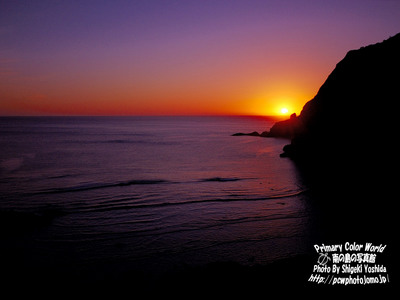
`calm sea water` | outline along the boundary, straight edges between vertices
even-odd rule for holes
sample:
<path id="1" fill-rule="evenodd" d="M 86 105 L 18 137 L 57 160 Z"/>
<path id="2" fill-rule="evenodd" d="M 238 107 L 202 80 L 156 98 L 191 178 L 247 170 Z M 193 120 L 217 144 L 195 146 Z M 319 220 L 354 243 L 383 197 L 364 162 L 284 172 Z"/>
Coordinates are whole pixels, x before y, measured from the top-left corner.
<path id="1" fill-rule="evenodd" d="M 27 217 L 30 221 L 22 223 L 16 234 L 6 236 L 2 247 L 9 247 L 21 254 L 30 267 L 53 266 L 59 269 L 71 269 L 77 272 L 121 272 L 129 270 L 160 271 L 185 265 L 195 265 L 218 261 L 234 261 L 243 264 L 262 264 L 301 253 L 311 246 L 307 241 L 310 223 L 310 215 L 304 193 L 305 189 L 292 162 L 278 157 L 287 140 L 281 139 L 249 137 L 232 137 L 233 132 L 265 131 L 276 121 L 270 118 L 250 117 L 37 117 L 32 118 L 0 118 L 0 213 Z M 32 221 L 29 216 L 33 217 L 47 222 Z"/>

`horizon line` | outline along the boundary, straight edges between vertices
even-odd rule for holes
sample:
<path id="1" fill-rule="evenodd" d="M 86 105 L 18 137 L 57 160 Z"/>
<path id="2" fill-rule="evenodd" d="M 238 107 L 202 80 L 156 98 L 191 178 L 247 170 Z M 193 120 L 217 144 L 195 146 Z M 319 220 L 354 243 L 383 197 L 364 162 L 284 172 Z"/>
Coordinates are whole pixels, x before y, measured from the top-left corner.
<path id="1" fill-rule="evenodd" d="M 56 114 L 54 115 L 0 115 L 0 118 L 18 118 L 29 117 L 33 118 L 38 117 L 38 118 L 43 117 L 48 117 L 48 118 L 52 117 L 56 118 L 61 117 L 260 117 L 283 118 L 289 118 L 291 114 L 283 115 L 270 115 L 238 114 L 186 114 L 188 115 L 182 114 L 166 114 L 156 115 L 158 114 L 150 115 L 133 115 L 135 114 L 129 115 L 96 115 L 84 114 L 80 115 L 74 114 Z"/>

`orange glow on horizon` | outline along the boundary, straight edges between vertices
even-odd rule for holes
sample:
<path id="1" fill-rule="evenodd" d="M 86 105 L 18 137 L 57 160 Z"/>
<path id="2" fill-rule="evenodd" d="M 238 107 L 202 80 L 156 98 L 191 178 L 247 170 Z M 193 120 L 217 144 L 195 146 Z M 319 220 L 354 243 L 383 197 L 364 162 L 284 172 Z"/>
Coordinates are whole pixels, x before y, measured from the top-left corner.
<path id="1" fill-rule="evenodd" d="M 10 82 L 10 88 L 0 92 L 0 106 L 0 115 L 112 115 L 116 116 L 143 115 L 243 115 L 266 116 L 286 116 L 281 110 L 284 106 L 288 110 L 287 115 L 294 113 L 299 114 L 304 104 L 315 96 L 317 89 L 323 82 L 324 72 L 309 68 L 313 71 L 297 70 L 277 70 L 279 65 L 277 61 L 276 72 L 266 73 L 267 79 L 260 79 L 261 74 L 253 74 L 250 65 L 247 71 L 243 68 L 241 72 L 212 69 L 217 74 L 209 78 L 209 73 L 199 74 L 190 69 L 185 75 L 179 74 L 175 77 L 161 76 L 156 79 L 143 73 L 141 77 L 134 77 L 129 73 L 117 74 L 113 77 L 100 73 L 96 76 L 90 72 L 80 74 L 81 78 L 73 79 L 67 78 L 61 73 L 50 78 L 48 82 L 33 81 L 23 89 L 14 89 Z M 305 81 L 305 77 L 314 79 Z"/>
<path id="2" fill-rule="evenodd" d="M 30 81 L 22 80 L 23 86 L 16 84 L 18 78 L 4 77 L 3 83 L 6 88 L 0 90 L 0 115 L 166 115 L 238 115 L 285 116 L 281 111 L 282 106 L 288 109 L 287 115 L 294 113 L 299 114 L 304 104 L 315 96 L 318 88 L 323 82 L 329 71 L 329 66 L 314 62 L 307 57 L 302 57 L 291 54 L 278 52 L 270 57 L 255 55 L 242 62 L 230 52 L 223 59 L 214 53 L 203 51 L 200 56 L 179 57 L 172 54 L 164 60 L 158 61 L 153 58 L 160 54 L 155 53 L 134 65 L 127 64 L 127 67 L 114 68 L 106 64 L 100 68 L 89 66 L 81 72 L 76 72 L 83 66 L 72 64 L 70 73 L 54 71 L 48 74 L 47 80 L 43 80 L 39 77 Z M 288 60 L 298 63 L 287 64 Z M 184 65 L 180 60 L 184 59 Z"/>
<path id="3" fill-rule="evenodd" d="M 305 103 L 313 98 L 330 73 L 349 50 L 380 41 L 398 28 L 398 15 L 392 5 L 380 4 L 380 16 L 385 16 L 384 20 L 365 18 L 368 14 L 349 14 L 348 2 L 316 5 L 309 3 L 288 10 L 278 1 L 252 1 L 237 1 L 216 5 L 199 1 L 184 1 L 184 5 L 171 6 L 167 2 L 139 4 L 135 1 L 123 1 L 124 5 L 117 4 L 97 5 L 65 2 L 69 9 L 62 9 L 62 5 L 48 5 L 45 14 L 40 5 L 27 9 L 10 1 L 10 13 L 4 20 L 0 53 L 0 116 L 15 115 L 239 115 L 284 116 L 280 108 L 287 107 L 287 114 L 300 113 Z M 347 26 L 355 23 L 354 18 L 366 26 Z M 377 10 L 377 5 L 373 4 L 364 12 Z M 52 30 L 47 30 L 47 24 L 52 24 Z M 383 30 L 369 30 L 376 27 Z"/>
<path id="4" fill-rule="evenodd" d="M 52 101 L 53 98 L 47 96 L 40 98 L 31 96 L 18 99 L 4 107 L 4 112 L 9 111 L 10 113 L 1 115 L 18 115 L 11 112 L 15 111 L 20 115 L 110 115 L 119 116 L 140 115 L 144 116 L 167 115 L 244 115 L 267 116 L 286 116 L 295 113 L 299 114 L 303 105 L 310 99 L 305 98 L 303 101 L 283 101 L 279 100 L 274 101 L 266 99 L 242 99 L 218 98 L 201 101 L 200 99 L 190 100 L 186 100 L 185 98 L 156 100 L 138 101 L 134 99 L 116 99 L 113 101 L 106 101 L 98 97 L 84 101 L 63 99 L 60 101 Z"/>

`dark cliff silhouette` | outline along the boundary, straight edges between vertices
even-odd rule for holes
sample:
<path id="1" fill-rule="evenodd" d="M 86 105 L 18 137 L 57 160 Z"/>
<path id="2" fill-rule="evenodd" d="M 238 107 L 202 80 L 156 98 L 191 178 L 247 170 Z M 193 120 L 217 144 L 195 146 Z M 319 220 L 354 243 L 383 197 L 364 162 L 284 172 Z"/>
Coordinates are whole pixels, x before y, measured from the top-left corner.
<path id="1" fill-rule="evenodd" d="M 317 204 L 323 206 L 321 217 L 329 236 L 359 238 L 385 240 L 393 245 L 395 237 L 393 230 L 397 224 L 396 204 L 398 197 L 398 153 L 397 149 L 399 122 L 398 103 L 400 99 L 400 33 L 382 42 L 350 51 L 336 66 L 314 98 L 305 104 L 299 116 L 294 115 L 288 120 L 276 123 L 264 136 L 277 137 L 289 137 L 292 141 L 283 148 L 282 157 L 288 157 L 295 162 L 301 178 L 310 189 Z"/>
<path id="2" fill-rule="evenodd" d="M 349 188 L 355 185 L 356 178 L 374 186 L 381 182 L 389 183 L 397 170 L 397 154 L 396 147 L 399 125 L 397 108 L 400 96 L 400 33 L 382 42 L 349 51 L 344 59 L 340 61 L 321 87 L 314 98 L 305 104 L 299 116 L 291 115 L 290 119 L 275 123 L 270 130 L 260 134 L 256 132 L 233 134 L 236 136 L 245 135 L 267 137 L 283 137 L 291 139 L 291 143 L 283 148 L 282 157 L 290 157 L 302 168 L 309 177 L 315 176 L 311 182 L 316 182 L 315 186 L 323 189 L 335 179 L 337 187 Z M 390 178 L 381 175 L 392 172 Z M 340 181 L 336 181 L 339 175 Z M 378 188 L 379 193 L 383 192 Z"/>
<path id="3" fill-rule="evenodd" d="M 363 154 L 372 150 L 377 139 L 381 139 L 387 154 L 392 148 L 387 146 L 390 140 L 394 143 L 398 128 L 397 119 L 397 103 L 399 99 L 400 83 L 400 34 L 382 42 L 355 50 L 349 51 L 343 60 L 339 62 L 313 99 L 306 103 L 300 115 L 289 120 L 277 123 L 271 128 L 270 136 L 288 136 L 292 138 L 291 144 L 284 148 L 284 155 L 297 159 L 307 159 L 311 161 L 322 156 L 364 156 Z M 375 138 L 374 142 L 366 140 Z"/>

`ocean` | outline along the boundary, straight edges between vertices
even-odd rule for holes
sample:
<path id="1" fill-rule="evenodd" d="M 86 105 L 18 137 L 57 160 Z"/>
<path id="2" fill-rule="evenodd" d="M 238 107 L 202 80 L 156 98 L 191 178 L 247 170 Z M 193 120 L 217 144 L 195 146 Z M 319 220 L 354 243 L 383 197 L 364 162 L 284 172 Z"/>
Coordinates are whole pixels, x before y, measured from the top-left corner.
<path id="1" fill-rule="evenodd" d="M 128 272 L 155 274 L 186 267 L 224 261 L 235 262 L 245 265 L 265 264 L 307 252 L 312 247 L 309 241 L 312 223 L 310 208 L 306 193 L 307 189 L 291 160 L 279 157 L 283 146 L 289 142 L 285 139 L 245 136 L 233 137 L 232 133 L 268 130 L 276 120 L 268 117 L 4 117 L 0 119 L 0 198 L 2 264 L 8 263 L 16 273 L 8 276 L 34 275 L 39 269 L 43 272 L 60 272 L 83 278 L 117 277 Z"/>

